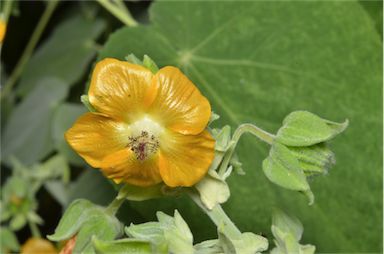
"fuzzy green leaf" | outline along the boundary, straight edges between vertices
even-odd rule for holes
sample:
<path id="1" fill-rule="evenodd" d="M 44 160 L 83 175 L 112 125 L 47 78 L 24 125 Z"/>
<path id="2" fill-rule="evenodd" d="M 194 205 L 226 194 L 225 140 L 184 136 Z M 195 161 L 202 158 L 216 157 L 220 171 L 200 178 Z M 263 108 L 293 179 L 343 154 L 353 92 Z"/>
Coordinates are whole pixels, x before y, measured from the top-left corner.
<path id="1" fill-rule="evenodd" d="M 92 59 L 96 52 L 94 45 L 94 41 L 101 33 L 104 29 L 105 25 L 101 19 L 91 20 L 86 19 L 78 15 L 70 18 L 57 26 L 48 40 L 40 47 L 36 51 L 32 57 L 28 62 L 21 77 L 17 90 L 19 95 L 26 96 L 34 87 L 38 85 L 42 77 L 53 76 L 63 81 L 65 86 L 73 85 L 83 74 L 90 60 Z"/>
<path id="2" fill-rule="evenodd" d="M 149 254 L 153 253 L 152 248 L 150 243 L 146 241 L 133 239 L 123 239 L 112 241 L 104 241 L 100 240 L 95 237 L 93 237 L 92 242 L 93 242 L 93 246 L 97 254 L 121 253 L 140 254 Z"/>
<path id="3" fill-rule="evenodd" d="M 288 146 L 308 146 L 316 144 L 327 141 L 333 138 L 337 135 L 344 131 L 348 125 L 348 121 L 341 123 L 332 122 L 321 118 L 309 112 L 305 111 L 296 111 L 289 114 L 283 121 L 283 126 L 279 130 L 276 136 L 276 141 Z"/>

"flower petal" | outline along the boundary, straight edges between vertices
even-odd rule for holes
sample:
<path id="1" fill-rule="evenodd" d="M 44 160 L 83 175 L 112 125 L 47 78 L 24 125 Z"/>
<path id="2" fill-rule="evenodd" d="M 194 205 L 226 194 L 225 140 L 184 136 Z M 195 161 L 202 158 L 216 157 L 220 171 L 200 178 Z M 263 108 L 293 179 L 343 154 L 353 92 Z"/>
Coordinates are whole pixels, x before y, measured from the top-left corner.
<path id="1" fill-rule="evenodd" d="M 184 134 L 198 134 L 204 130 L 209 120 L 211 113 L 211 108 L 208 101 L 200 92 L 192 82 L 178 69 L 174 67 L 168 66 L 158 71 L 153 78 L 152 84 L 157 91 L 156 96 L 149 110 L 149 114 L 156 117 L 156 121 L 160 122 L 166 127 L 176 132 Z"/>
<path id="2" fill-rule="evenodd" d="M 148 89 L 151 85 L 152 75 L 151 71 L 141 66 L 110 58 L 107 58 L 99 62 L 98 62 L 93 72 L 89 92 L 89 100 L 93 107 L 98 111 L 119 120 L 131 122 L 138 114 L 142 114 L 146 107 L 153 101 L 146 101 L 146 98 L 152 100 L 153 96 L 149 96 L 150 92 Z"/>
<path id="3" fill-rule="evenodd" d="M 147 186 L 154 185 L 162 181 L 159 171 L 158 162 L 158 155 L 143 161 L 136 160 L 136 154 L 127 148 L 119 151 L 105 158 L 102 163 L 101 168 L 103 172 L 108 178 L 112 178 L 117 183 L 121 182 L 125 182 L 131 184 L 139 186 Z"/>
<path id="4" fill-rule="evenodd" d="M 167 185 L 172 187 L 181 186 L 191 186 L 198 182 L 207 172 L 214 157 L 214 148 L 215 142 L 211 135 L 208 131 L 204 130 L 203 132 L 197 135 L 184 135 L 174 132 L 167 136 L 167 139 L 160 141 L 160 152 L 159 161 L 160 173 L 163 180 Z"/>
<path id="5" fill-rule="evenodd" d="M 92 166 L 96 168 L 100 167 L 102 160 L 108 155 L 117 151 L 118 151 L 126 146 L 128 142 L 128 137 L 130 132 L 127 124 L 120 122 L 98 113 L 86 113 L 79 118 L 75 123 L 65 134 L 65 138 L 72 148 Z"/>

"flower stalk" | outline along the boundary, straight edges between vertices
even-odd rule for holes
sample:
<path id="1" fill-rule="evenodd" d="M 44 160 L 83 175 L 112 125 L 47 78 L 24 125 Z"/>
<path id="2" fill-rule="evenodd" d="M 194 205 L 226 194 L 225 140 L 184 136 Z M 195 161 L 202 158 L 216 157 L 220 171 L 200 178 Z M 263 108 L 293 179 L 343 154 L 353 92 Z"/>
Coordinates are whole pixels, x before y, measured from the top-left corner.
<path id="1" fill-rule="evenodd" d="M 105 210 L 106 213 L 110 215 L 115 215 L 121 206 L 124 202 L 128 193 L 125 191 L 124 190 L 123 186 L 119 191 L 117 195 L 113 201 L 109 204 Z"/>
<path id="2" fill-rule="evenodd" d="M 224 156 L 223 160 L 219 169 L 219 175 L 222 176 L 224 175 L 229 165 L 231 159 L 233 155 L 237 144 L 241 136 L 245 133 L 250 133 L 260 139 L 260 140 L 265 142 L 271 145 L 275 137 L 274 135 L 267 132 L 252 124 L 246 123 L 248 124 L 243 124 L 238 127 L 235 131 L 230 142 L 232 144 L 229 148 Z"/>
<path id="3" fill-rule="evenodd" d="M 214 208 L 210 210 L 202 203 L 200 198 L 198 194 L 194 191 L 188 191 L 188 194 L 193 201 L 201 208 L 204 213 L 206 213 L 218 228 L 218 230 L 224 234 L 227 238 L 232 239 L 237 239 L 241 238 L 241 232 L 231 220 L 227 215 L 220 205 L 221 204 L 217 204 Z"/>

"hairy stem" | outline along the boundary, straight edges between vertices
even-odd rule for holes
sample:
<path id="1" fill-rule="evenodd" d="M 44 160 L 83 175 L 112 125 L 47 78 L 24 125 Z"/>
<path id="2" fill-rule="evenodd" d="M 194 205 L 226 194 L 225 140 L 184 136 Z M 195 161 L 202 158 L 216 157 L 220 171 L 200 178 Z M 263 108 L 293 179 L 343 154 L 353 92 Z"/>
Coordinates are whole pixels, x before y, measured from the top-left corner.
<path id="1" fill-rule="evenodd" d="M 97 0 L 97 2 L 110 12 L 113 15 L 123 23 L 128 26 L 136 26 L 139 24 L 133 18 L 127 8 L 121 8 L 118 6 L 122 4 L 121 3 L 117 5 L 113 3 L 108 0 Z"/>
<path id="2" fill-rule="evenodd" d="M 239 239 L 241 236 L 241 232 L 235 225 L 227 215 L 220 205 L 218 204 L 211 210 L 210 210 L 204 206 L 204 205 L 201 201 L 199 195 L 194 191 L 189 191 L 188 194 L 191 198 L 210 218 L 218 228 L 220 232 L 222 232 L 227 238 L 232 239 Z"/>
<path id="3" fill-rule="evenodd" d="M 127 193 L 126 192 L 124 189 L 124 187 L 122 187 L 119 191 L 119 192 L 115 198 L 108 206 L 105 211 L 107 213 L 111 215 L 115 215 L 121 206 L 124 202 L 126 198 Z"/>
<path id="4" fill-rule="evenodd" d="M 41 238 L 41 234 L 40 231 L 35 223 L 29 220 L 28 219 L 28 224 L 31 231 L 32 236 L 36 238 Z"/>
<path id="5" fill-rule="evenodd" d="M 237 144 L 241 136 L 245 133 L 250 133 L 252 134 L 261 140 L 271 145 L 275 137 L 275 136 L 263 130 L 252 124 L 241 124 L 235 131 L 230 142 L 232 144 L 225 154 L 220 167 L 219 172 L 219 176 L 223 176 L 228 167 L 230 160 L 232 157 L 234 153 Z"/>
<path id="6" fill-rule="evenodd" d="M 15 68 L 7 81 L 1 94 L 1 98 L 5 97 L 9 93 L 10 93 L 12 89 L 22 72 L 26 64 L 30 58 L 46 26 L 56 7 L 59 1 L 57 0 L 53 0 L 51 1 L 47 1 L 47 5 L 32 35 L 24 51 Z"/>

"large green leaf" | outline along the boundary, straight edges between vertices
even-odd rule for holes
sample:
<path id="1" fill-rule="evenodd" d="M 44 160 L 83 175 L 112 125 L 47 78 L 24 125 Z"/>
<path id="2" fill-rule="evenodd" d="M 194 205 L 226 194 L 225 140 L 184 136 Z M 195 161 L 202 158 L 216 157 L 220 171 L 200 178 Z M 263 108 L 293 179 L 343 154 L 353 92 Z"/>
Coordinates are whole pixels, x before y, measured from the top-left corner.
<path id="1" fill-rule="evenodd" d="M 49 154 L 53 148 L 51 137 L 51 119 L 54 111 L 58 104 L 67 97 L 68 89 L 67 84 L 60 80 L 55 78 L 48 77 L 38 81 L 38 85 L 33 90 L 13 111 L 4 129 L 1 142 L 2 158 L 4 162 L 9 163 L 9 159 L 13 156 L 25 164 L 30 165 L 37 162 Z"/>
<path id="2" fill-rule="evenodd" d="M 72 150 L 68 144 L 65 140 L 64 135 L 67 130 L 73 125 L 77 118 L 83 114 L 88 111 L 83 105 L 79 104 L 68 103 L 64 103 L 57 108 L 54 114 L 52 122 L 52 137 L 54 144 L 55 148 L 68 159 L 70 163 L 80 166 L 85 164 L 84 160 Z"/>
<path id="3" fill-rule="evenodd" d="M 104 24 L 102 20 L 98 19 L 94 20 L 86 19 L 79 14 L 58 25 L 48 40 L 40 47 L 37 50 L 29 61 L 25 68 L 17 89 L 18 94 L 25 95 L 35 87 L 39 79 L 46 76 L 54 76 L 64 81 L 69 85 L 74 84 L 83 74 L 89 62 L 94 56 L 96 52 L 94 45 L 94 40 L 100 35 L 104 28 Z"/>
<path id="4" fill-rule="evenodd" d="M 243 122 L 253 122 L 271 132 L 275 132 L 287 114 L 295 110 L 308 110 L 330 120 L 340 122 L 348 118 L 351 124 L 347 131 L 334 141 L 334 149 L 338 162 L 326 178 L 318 178 L 310 184 L 316 196 L 316 204 L 309 208 L 305 199 L 297 194 L 272 186 L 261 173 L 261 162 L 267 155 L 267 147 L 250 138 L 242 139 L 238 153 L 248 176 L 234 176 L 230 179 L 231 197 L 225 208 L 242 231 L 263 232 L 269 234 L 271 211 L 272 205 L 282 205 L 303 222 L 306 232 L 303 242 L 313 242 L 319 252 L 379 252 L 382 239 L 382 164 L 381 55 L 381 43 L 370 17 L 356 1 L 334 1 L 316 2 L 294 1 L 201 2 L 185 1 L 181 2 L 156 2 L 150 9 L 150 25 L 122 29 L 111 36 L 98 58 L 113 57 L 122 59 L 131 52 L 140 57 L 147 53 L 159 66 L 178 65 L 194 82 L 211 101 L 214 111 L 223 116 L 218 123 L 236 126 Z M 214 237 L 216 231 L 202 219 L 202 215 L 185 200 L 167 200 L 132 203 L 144 216 L 153 218 L 155 209 L 163 209 L 169 211 L 177 207 L 189 223 L 197 241 L 203 238 Z"/>

